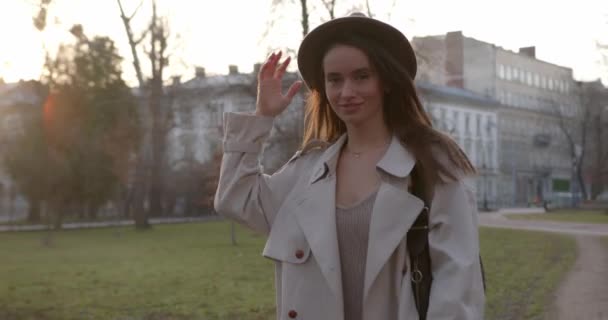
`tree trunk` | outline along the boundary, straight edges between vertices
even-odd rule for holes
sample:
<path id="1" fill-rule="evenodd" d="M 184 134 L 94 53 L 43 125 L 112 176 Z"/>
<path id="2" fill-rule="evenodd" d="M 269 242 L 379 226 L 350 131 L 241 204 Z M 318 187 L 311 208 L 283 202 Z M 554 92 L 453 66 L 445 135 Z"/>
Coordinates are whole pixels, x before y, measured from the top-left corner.
<path id="1" fill-rule="evenodd" d="M 149 103 L 150 111 L 152 118 L 152 126 L 151 130 L 152 142 L 151 146 L 152 150 L 152 159 L 150 171 L 150 180 L 149 199 L 150 203 L 149 212 L 151 216 L 163 216 L 163 210 L 162 204 L 163 194 L 163 181 L 162 172 L 164 168 L 163 164 L 165 147 L 165 132 L 161 116 L 162 82 L 158 79 L 152 79 L 152 89 Z"/>
<path id="2" fill-rule="evenodd" d="M 145 150 L 147 141 L 144 141 L 138 156 L 137 164 L 135 170 L 135 174 L 133 186 L 131 193 L 131 199 L 130 213 L 134 220 L 135 226 L 136 229 L 141 230 L 149 229 L 150 225 L 148 221 L 148 216 L 144 204 L 146 192 L 146 167 L 147 159 Z"/>
<path id="3" fill-rule="evenodd" d="M 163 137 L 162 133 L 159 133 L 160 128 L 157 127 L 152 129 L 153 142 L 151 146 L 152 148 L 152 160 L 150 174 L 149 199 L 149 212 L 150 216 L 158 217 L 164 215 L 162 203 L 163 197 L 163 179 L 162 175 L 163 167 Z"/>
<path id="4" fill-rule="evenodd" d="M 150 228 L 148 221 L 148 216 L 144 206 L 144 202 L 147 191 L 148 180 L 146 174 L 150 168 L 147 153 L 150 141 L 149 134 L 150 127 L 148 125 L 148 113 L 143 108 L 146 104 L 148 100 L 144 99 L 144 103 L 140 100 L 139 114 L 144 124 L 144 136 L 137 158 L 137 163 L 135 169 L 135 175 L 133 187 L 129 192 L 125 206 L 125 215 L 131 214 L 135 223 L 135 228 L 141 230 Z M 137 47 L 144 38 L 144 36 L 151 30 L 147 30 L 139 39 L 135 39 L 130 23 L 132 19 L 140 8 L 138 7 L 130 17 L 127 17 L 122 6 L 121 0 L 116 0 L 120 10 L 121 17 L 129 43 L 133 60 L 133 66 L 137 76 L 139 88 L 145 98 L 147 89 L 145 85 L 143 74 L 138 54 Z"/>
<path id="5" fill-rule="evenodd" d="M 233 222 L 231 222 L 231 243 L 234 247 L 235 246 L 237 245 L 236 236 L 235 223 Z"/>
<path id="6" fill-rule="evenodd" d="M 605 157 L 605 145 L 603 141 L 602 123 L 601 110 L 600 115 L 595 117 L 592 143 L 594 147 L 592 150 L 594 150 L 595 154 L 593 161 L 591 179 L 592 182 L 590 191 L 592 200 L 596 200 L 599 195 L 603 190 L 605 181 L 605 166 L 604 162 L 608 159 L 603 159 L 607 157 Z"/>
<path id="7" fill-rule="evenodd" d="M 66 207 L 62 205 L 54 205 L 49 209 L 51 209 L 52 225 L 54 230 L 61 230 L 63 221 L 64 213 Z"/>
<path id="8" fill-rule="evenodd" d="M 577 165 L 577 172 L 576 176 L 579 187 L 582 194 L 583 200 L 587 200 L 588 199 L 587 195 L 587 191 L 584 179 L 582 162 L 581 160 Z"/>
<path id="9" fill-rule="evenodd" d="M 94 204 L 88 203 L 86 207 L 87 209 L 87 217 L 91 220 L 96 220 L 98 216 L 99 208 L 99 206 Z"/>
<path id="10" fill-rule="evenodd" d="M 301 10 L 302 18 L 301 22 L 302 26 L 302 34 L 304 38 L 308 33 L 309 31 L 309 15 L 307 5 L 307 0 L 300 0 L 301 6 Z"/>
<path id="11" fill-rule="evenodd" d="M 30 223 L 40 223 L 41 221 L 41 201 L 37 199 L 34 200 L 30 199 L 29 203 L 27 221 Z"/>
<path id="12" fill-rule="evenodd" d="M 126 189 L 121 192 L 121 196 L 119 199 L 118 204 L 119 202 L 122 208 L 123 209 L 117 209 L 122 211 L 122 213 L 119 212 L 118 214 L 123 216 L 122 217 L 126 219 L 127 219 L 131 217 L 131 207 L 133 203 L 132 199 L 133 197 L 133 191 L 128 188 L 124 188 Z"/>
<path id="13" fill-rule="evenodd" d="M 88 216 L 88 204 L 86 203 L 79 203 L 72 207 L 72 214 L 75 213 L 77 213 L 76 214 L 80 220 L 85 220 Z"/>

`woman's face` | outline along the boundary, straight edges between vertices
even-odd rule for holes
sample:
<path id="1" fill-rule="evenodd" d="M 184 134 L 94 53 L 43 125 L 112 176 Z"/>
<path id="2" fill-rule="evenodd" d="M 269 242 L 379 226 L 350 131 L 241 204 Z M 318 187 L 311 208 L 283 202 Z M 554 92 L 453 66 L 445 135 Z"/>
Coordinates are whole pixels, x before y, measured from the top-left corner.
<path id="1" fill-rule="evenodd" d="M 359 125 L 369 121 L 383 121 L 383 97 L 384 93 L 379 76 L 371 64 L 366 54 L 361 49 L 346 45 L 336 45 L 327 52 L 323 60 L 324 78 L 326 95 L 331 107 L 340 119 L 348 125 Z"/>

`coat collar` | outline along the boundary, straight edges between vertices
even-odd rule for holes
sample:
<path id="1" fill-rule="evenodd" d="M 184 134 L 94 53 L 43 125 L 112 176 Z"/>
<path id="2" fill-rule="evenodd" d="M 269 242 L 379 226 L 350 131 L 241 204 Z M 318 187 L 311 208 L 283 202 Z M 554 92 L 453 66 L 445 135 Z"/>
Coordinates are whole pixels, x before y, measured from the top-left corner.
<path id="1" fill-rule="evenodd" d="M 400 142 L 398 138 L 393 137 L 387 151 L 377 164 L 377 168 L 383 172 L 381 185 L 373 208 L 371 217 L 364 289 L 365 298 L 379 273 L 397 247 L 402 241 L 424 205 L 423 201 L 408 192 L 407 187 L 407 178 L 415 165 L 415 158 Z M 326 279 L 339 301 L 342 297 L 341 273 L 336 231 L 335 208 L 336 170 L 339 153 L 346 140 L 345 134 L 325 150 L 313 168 L 307 190 L 297 212 L 297 218 Z"/>
<path id="2" fill-rule="evenodd" d="M 414 167 L 416 160 L 412 153 L 405 147 L 402 144 L 397 137 L 393 136 L 387 150 L 384 155 L 377 164 L 378 168 L 391 175 L 398 178 L 403 178 L 407 177 Z M 324 151 L 316 165 L 313 168 L 309 184 L 313 184 L 323 178 L 331 176 L 335 174 L 339 155 L 342 148 L 348 139 L 345 133 L 339 139 Z"/>

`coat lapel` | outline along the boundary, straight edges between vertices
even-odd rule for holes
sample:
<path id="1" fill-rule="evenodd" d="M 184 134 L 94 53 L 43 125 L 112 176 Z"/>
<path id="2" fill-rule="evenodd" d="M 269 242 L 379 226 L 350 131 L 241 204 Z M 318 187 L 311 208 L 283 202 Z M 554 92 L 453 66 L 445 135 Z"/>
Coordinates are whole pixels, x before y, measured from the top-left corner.
<path id="1" fill-rule="evenodd" d="M 374 281 L 417 217 L 424 205 L 423 201 L 407 191 L 407 179 L 415 163 L 413 155 L 394 137 L 385 154 L 377 165 L 382 177 L 382 182 L 373 209 L 370 225 L 368 249 L 364 282 L 364 300 Z M 347 137 L 343 136 L 325 151 L 313 168 L 307 188 L 297 206 L 296 215 L 299 224 L 303 231 L 315 258 L 329 286 L 340 302 L 342 298 L 341 268 L 338 247 L 335 213 L 336 182 L 335 169 L 339 152 Z"/>
<path id="2" fill-rule="evenodd" d="M 382 181 L 373 209 L 370 225 L 368 249 L 364 285 L 364 299 L 366 298 L 373 283 L 381 270 L 405 236 L 407 232 L 424 206 L 424 202 L 408 192 L 407 184 L 409 175 L 415 164 L 415 158 L 401 144 L 397 138 L 393 138 L 388 150 L 378 164 L 377 167 L 381 172 Z"/>
<path id="3" fill-rule="evenodd" d="M 324 152 L 317 164 L 314 166 L 307 190 L 304 192 L 302 200 L 296 209 L 296 216 L 299 224 L 303 231 L 315 258 L 329 286 L 340 302 L 342 298 L 341 269 L 338 247 L 335 213 L 335 201 L 336 183 L 335 170 L 331 170 L 335 165 L 338 153 L 345 139 L 343 136 Z"/>

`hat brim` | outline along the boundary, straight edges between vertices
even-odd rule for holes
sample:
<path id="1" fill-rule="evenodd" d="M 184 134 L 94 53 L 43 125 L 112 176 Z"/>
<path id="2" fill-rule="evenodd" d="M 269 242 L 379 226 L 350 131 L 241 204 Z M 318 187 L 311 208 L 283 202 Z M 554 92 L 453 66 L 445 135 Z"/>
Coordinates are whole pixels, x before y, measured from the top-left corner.
<path id="1" fill-rule="evenodd" d="M 311 89 L 317 89 L 319 84 L 315 82 L 315 70 L 320 68 L 325 49 L 329 43 L 338 37 L 353 34 L 372 39 L 380 45 L 385 47 L 388 51 L 405 69 L 412 80 L 414 79 L 417 71 L 417 65 L 415 53 L 408 39 L 398 30 L 390 25 L 375 19 L 361 16 L 348 16 L 329 21 L 319 26 L 307 34 L 300 46 L 298 52 L 298 68 L 303 79 L 307 86 Z"/>

